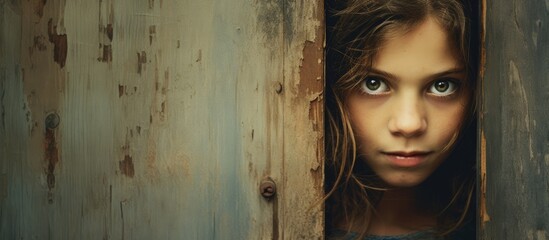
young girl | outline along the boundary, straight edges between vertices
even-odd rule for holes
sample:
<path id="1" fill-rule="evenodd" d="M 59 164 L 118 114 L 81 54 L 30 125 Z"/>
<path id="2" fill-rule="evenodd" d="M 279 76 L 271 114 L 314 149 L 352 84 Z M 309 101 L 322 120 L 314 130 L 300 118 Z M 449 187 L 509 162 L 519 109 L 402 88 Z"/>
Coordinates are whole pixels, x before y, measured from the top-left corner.
<path id="1" fill-rule="evenodd" d="M 346 239 L 475 239 L 475 150 L 476 144 L 475 99 L 477 46 L 471 16 L 476 16 L 467 2 L 458 0 L 336 0 L 327 7 L 337 11 L 328 19 L 327 84 L 327 158 L 327 238 Z"/>

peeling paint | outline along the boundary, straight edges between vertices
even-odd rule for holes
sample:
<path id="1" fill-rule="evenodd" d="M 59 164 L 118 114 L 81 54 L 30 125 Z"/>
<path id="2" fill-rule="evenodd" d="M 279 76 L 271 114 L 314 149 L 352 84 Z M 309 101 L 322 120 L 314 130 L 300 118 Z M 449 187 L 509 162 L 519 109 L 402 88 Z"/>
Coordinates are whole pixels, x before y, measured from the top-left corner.
<path id="1" fill-rule="evenodd" d="M 32 49 L 36 49 L 40 51 L 43 51 L 47 50 L 46 43 L 46 37 L 42 35 L 38 35 L 40 36 L 35 36 L 33 40 L 33 45 Z M 31 52 L 32 54 L 32 51 Z"/>
<path id="2" fill-rule="evenodd" d="M 303 49 L 303 56 L 300 68 L 300 73 L 299 92 L 305 96 L 314 97 L 309 102 L 309 119 L 313 126 L 313 131 L 316 132 L 323 131 L 323 127 L 318 124 L 322 124 L 323 112 L 323 100 L 322 102 L 323 83 L 319 84 L 319 81 L 323 81 L 323 76 L 321 76 L 323 71 L 323 62 L 317 59 L 323 59 L 324 50 L 322 42 L 305 41 Z M 322 33 L 318 33 L 316 39 L 322 39 Z M 317 32 L 321 31 L 317 29 Z"/>
<path id="3" fill-rule="evenodd" d="M 323 225 L 323 213 L 321 201 L 323 195 L 324 138 L 323 124 L 324 108 L 323 99 L 324 77 L 324 15 L 323 4 L 319 2 L 305 3 L 297 1 L 285 4 L 283 12 L 283 38 L 285 42 L 284 52 L 285 66 L 289 68 L 285 73 L 284 78 L 285 112 L 293 112 L 290 117 L 284 117 L 285 121 L 298 122 L 295 127 L 288 123 L 284 131 L 284 146 L 292 148 L 292 151 L 284 151 L 284 159 L 306 159 L 307 165 L 299 166 L 291 161 L 284 160 L 284 166 L 281 173 L 286 177 L 285 183 L 290 183 L 297 179 L 291 175 L 307 173 L 298 184 L 287 184 L 281 193 L 287 195 L 281 200 L 282 208 L 280 214 L 282 221 L 279 226 L 279 231 L 283 240 L 287 234 L 295 238 L 322 239 Z M 296 201 L 309 202 L 308 206 L 303 209 L 295 209 L 291 204 Z M 308 222 L 304 225 L 294 226 L 294 223 Z M 302 143 L 307 146 L 296 147 Z"/>
<path id="4" fill-rule="evenodd" d="M 118 84 L 120 85 L 118 86 L 119 94 L 119 98 L 123 96 L 125 92 L 125 88 L 127 88 L 123 85 Z"/>
<path id="5" fill-rule="evenodd" d="M 108 23 L 110 24 L 107 24 L 107 26 L 105 30 L 105 32 L 110 42 L 111 41 L 113 40 L 113 28 L 112 24 Z"/>
<path id="6" fill-rule="evenodd" d="M 323 106 L 323 102 L 320 97 L 318 97 L 313 100 L 309 102 L 309 121 L 310 119 L 313 125 L 313 131 L 318 132 L 322 126 L 319 126 L 320 119 L 322 119 L 323 115 L 323 110 L 322 112 Z"/>
<path id="7" fill-rule="evenodd" d="M 48 200 L 51 204 L 53 202 L 52 193 L 54 187 L 56 182 L 55 177 L 55 170 L 56 166 L 59 161 L 59 153 L 57 145 L 57 142 L 55 134 L 55 130 L 46 128 L 45 137 L 45 156 L 46 168 L 45 172 L 47 179 L 47 184 L 50 196 Z"/>
<path id="8" fill-rule="evenodd" d="M 67 49 L 68 45 L 67 40 L 67 35 L 65 34 L 58 34 L 57 31 L 57 26 L 53 26 L 53 20 L 51 17 L 48 22 L 48 33 L 49 41 L 54 44 L 54 61 L 59 64 L 59 65 L 62 69 L 65 65 L 65 63 L 67 55 Z"/>
<path id="9" fill-rule="evenodd" d="M 126 175 L 128 177 L 133 178 L 135 173 L 134 170 L 134 166 L 132 157 L 126 154 L 123 160 L 119 162 L 119 170 L 120 170 L 122 174 Z"/>
<path id="10" fill-rule="evenodd" d="M 107 1 L 107 3 L 103 5 L 103 0 L 101 0 L 99 4 L 99 37 L 99 44 L 100 48 L 99 57 L 96 59 L 100 62 L 108 63 L 112 62 L 113 56 L 112 42 L 114 37 L 114 29 L 113 25 L 114 15 L 114 10 L 112 1 Z"/>
<path id="11" fill-rule="evenodd" d="M 99 61 L 104 62 L 112 62 L 112 46 L 110 45 L 102 45 L 103 53 L 101 58 L 99 58 Z"/>
<path id="12" fill-rule="evenodd" d="M 306 95 L 302 95 L 304 96 L 317 95 L 323 91 L 323 84 L 318 84 L 319 81 L 323 81 L 323 77 L 317 75 L 322 74 L 323 64 L 322 66 L 322 61 L 317 61 L 317 59 L 322 59 L 324 50 L 321 42 L 315 42 L 307 40 L 304 44 L 303 51 L 303 56 L 300 67 L 300 73 L 299 92 Z"/>
<path id="13" fill-rule="evenodd" d="M 142 51 L 140 54 L 138 51 L 137 56 L 137 65 L 138 65 L 137 69 L 137 73 L 140 74 L 142 73 L 144 67 L 143 65 L 147 63 L 146 51 Z"/>
<path id="14" fill-rule="evenodd" d="M 276 11 L 269 13 L 277 20 L 270 25 L 273 39 L 267 40 L 256 18 L 256 4 L 241 3 L 236 12 L 226 11 L 225 7 L 235 5 L 207 2 L 188 5 L 175 1 L 166 1 L 165 10 L 161 0 L 147 2 L 123 4 L 114 0 L 101 0 L 93 2 L 48 1 L 43 18 L 37 22 L 34 7 L 39 0 L 20 1 L 26 6 L 22 25 L 23 52 L 33 48 L 35 55 L 23 54 L 21 68 L 26 68 L 28 75 L 23 95 L 35 89 L 38 93 L 28 111 L 19 109 L 23 125 L 27 111 L 30 125 L 46 110 L 63 106 L 67 132 L 56 132 L 60 159 L 54 172 L 56 204 L 49 207 L 60 216 L 54 222 L 27 214 L 46 196 L 46 175 L 42 173 L 44 191 L 35 191 L 31 184 L 23 184 L 30 197 L 19 215 L 8 208 L 3 216 L 20 216 L 14 224 L 22 221 L 35 231 L 21 231 L 21 238 L 57 238 L 64 236 L 71 239 L 98 233 L 100 238 L 124 239 L 150 235 L 162 239 L 173 237 L 173 230 L 180 226 L 199 230 L 186 235 L 198 239 L 210 239 L 212 231 L 233 238 L 296 238 L 321 234 L 317 227 L 322 219 L 301 213 L 292 215 L 295 210 L 287 203 L 306 202 L 321 192 L 310 185 L 322 186 L 322 159 L 314 154 L 320 148 L 314 143 L 323 141 L 321 123 L 308 121 L 321 113 L 322 90 L 307 88 L 307 95 L 298 94 L 298 81 L 313 81 L 320 84 L 319 72 L 307 79 L 299 80 L 301 51 L 306 38 L 320 44 L 323 39 L 313 39 L 310 35 L 317 26 L 309 3 L 290 2 L 287 9 L 281 1 L 259 1 Z M 262 175 L 267 159 L 273 163 L 271 170 L 283 186 L 298 185 L 299 192 L 286 191 L 272 206 L 256 201 L 257 194 L 247 191 Z M 285 147 L 285 123 L 292 121 L 299 125 L 289 141 L 306 140 L 308 146 L 296 146 L 296 151 Z M 66 34 L 71 43 L 63 58 L 51 56 L 60 34 Z M 217 144 L 234 138 L 246 138 L 246 145 Z M 97 94 L 101 95 L 99 108 L 85 100 Z M 289 232 L 292 228 L 313 229 L 300 236 Z M 44 133 L 37 127 L 35 133 L 41 150 Z M 288 173 L 294 173 L 289 181 L 281 174 L 286 163 Z M 211 79 L 224 75 L 228 81 L 221 85 Z M 208 139 L 203 143 L 186 140 L 203 135 Z M 50 34 L 45 35 L 49 17 L 53 17 Z M 181 212 L 199 217 L 197 221 L 182 217 Z M 70 214 L 75 213 L 81 224 L 72 224 Z M 125 149 L 121 149 L 123 130 L 127 131 Z M 203 29 L 194 29 L 193 21 L 205 23 Z M 45 171 L 44 159 L 38 161 L 40 173 Z M 158 226 L 149 231 L 141 226 L 152 224 Z M 195 67 L 203 64 L 216 66 L 215 69 Z M 216 213 L 216 226 L 207 223 Z M 58 84 L 69 75 L 75 80 Z M 242 123 L 237 129 L 231 128 L 233 121 Z M 244 154 L 253 162 L 239 161 Z M 228 220 L 238 219 L 239 224 L 232 226 Z M 0 235 L 17 234 L 17 225 L 14 230 Z M 61 138 L 73 147 L 61 146 Z M 54 231 L 72 225 L 70 231 Z M 323 62 L 306 58 L 321 67 Z M 290 42 L 285 42 L 284 36 L 294 36 Z M 287 110 L 294 106 L 298 106 L 299 112 Z M 215 29 L 227 29 L 221 36 Z M 49 81 L 29 81 L 43 77 Z M 290 162 L 301 157 L 307 161 Z M 207 103 L 206 109 L 195 103 Z M 121 124 L 103 124 L 112 120 Z M 233 120 L 223 121 L 222 114 Z M 289 18 L 286 25 L 282 11 Z M 223 54 L 225 47 L 229 47 L 229 54 Z M 98 162 L 81 162 L 93 158 Z M 94 112 L 77 110 L 93 108 Z M 252 174 L 246 177 L 246 166 Z M 8 88 L 5 93 L 7 98 L 11 96 Z M 32 42 L 40 33 L 44 36 Z M 215 121 L 200 121 L 203 117 Z M 49 212 L 38 211 L 36 216 Z M 56 64 L 64 66 L 60 72 Z M 182 155 L 174 155 L 180 148 Z M 75 201 L 70 196 L 81 196 Z M 236 23 L 240 30 L 234 33 Z M 147 212 L 147 206 L 156 208 Z M 214 54 L 218 60 L 209 59 Z"/>

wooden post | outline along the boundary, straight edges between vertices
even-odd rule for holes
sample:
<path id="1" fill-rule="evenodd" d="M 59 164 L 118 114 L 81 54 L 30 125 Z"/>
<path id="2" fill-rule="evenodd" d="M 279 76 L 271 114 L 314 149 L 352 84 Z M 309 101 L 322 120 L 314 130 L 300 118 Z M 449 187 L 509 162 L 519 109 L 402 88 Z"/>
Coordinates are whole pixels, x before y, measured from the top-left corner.
<path id="1" fill-rule="evenodd" d="M 485 174 L 480 185 L 485 185 L 485 196 L 481 196 L 481 203 L 485 200 L 486 204 L 481 210 L 484 215 L 481 220 L 481 231 L 480 235 L 482 239 L 549 239 L 549 107 L 549 26 L 549 1 L 485 1 L 486 17 L 485 26 L 486 30 L 485 51 L 486 62 L 482 90 L 483 98 L 481 119 L 482 137 L 484 144 L 482 155 L 485 168 L 480 170 Z"/>

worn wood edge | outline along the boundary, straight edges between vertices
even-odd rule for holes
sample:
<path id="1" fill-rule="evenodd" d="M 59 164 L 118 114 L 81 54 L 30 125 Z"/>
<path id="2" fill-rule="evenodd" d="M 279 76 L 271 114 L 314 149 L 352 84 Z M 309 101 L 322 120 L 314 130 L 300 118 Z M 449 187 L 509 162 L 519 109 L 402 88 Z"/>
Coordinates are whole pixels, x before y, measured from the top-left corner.
<path id="1" fill-rule="evenodd" d="M 491 220 L 490 219 L 490 218 L 487 211 L 486 204 L 486 140 L 485 136 L 484 131 L 481 132 L 480 155 L 480 177 L 481 183 L 480 185 L 481 193 L 479 205 L 480 209 L 479 211 L 481 222 L 480 221 L 482 229 L 483 228 L 485 223 Z"/>
<path id="2" fill-rule="evenodd" d="M 324 18 L 323 1 L 313 1 L 305 3 L 296 2 L 295 7 L 305 13 L 294 13 L 290 16 L 294 28 L 284 30 L 292 33 L 285 32 L 284 94 L 285 94 L 284 112 L 293 114 L 284 114 L 284 162 L 281 175 L 284 177 L 282 193 L 279 204 L 279 212 L 281 216 L 278 228 L 280 232 L 279 239 L 323 239 L 324 229 L 324 206 L 320 201 L 324 195 L 323 183 L 324 179 L 324 136 L 323 119 L 324 101 L 323 97 L 324 81 Z M 291 184 L 299 176 L 307 181 L 300 184 Z"/>
<path id="3" fill-rule="evenodd" d="M 486 0 L 482 0 L 481 5 L 481 14 L 480 51 L 479 81 L 480 93 L 480 104 L 481 110 L 479 115 L 480 121 L 479 127 L 480 137 L 480 157 L 479 170 L 480 174 L 479 178 L 480 182 L 479 211 L 478 212 L 480 219 L 480 228 L 483 229 L 486 222 L 490 221 L 490 217 L 487 210 L 486 203 L 486 171 L 487 173 L 486 164 L 487 157 L 486 154 L 486 139 L 484 129 L 484 98 L 485 100 L 484 91 L 484 86 L 486 67 L 486 11 L 487 5 Z"/>

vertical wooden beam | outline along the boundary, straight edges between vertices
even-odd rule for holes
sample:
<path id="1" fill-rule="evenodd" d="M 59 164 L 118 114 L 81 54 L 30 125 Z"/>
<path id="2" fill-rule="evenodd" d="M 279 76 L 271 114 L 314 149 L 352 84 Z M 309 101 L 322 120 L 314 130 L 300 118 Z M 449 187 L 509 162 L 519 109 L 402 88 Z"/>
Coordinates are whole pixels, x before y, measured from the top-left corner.
<path id="1" fill-rule="evenodd" d="M 324 141 L 324 124 L 323 120 L 324 112 L 324 64 L 325 26 L 323 1 L 284 0 L 284 41 L 284 87 L 285 91 L 284 108 L 284 160 L 281 174 L 284 178 L 280 207 L 281 219 L 280 231 L 284 234 L 280 239 L 323 239 L 324 220 L 323 205 L 318 201 L 323 197 Z"/>
<path id="2" fill-rule="evenodd" d="M 24 159 L 27 154 L 23 143 L 28 135 L 30 126 L 21 124 L 15 124 L 26 120 L 25 110 L 27 110 L 26 105 L 23 104 L 25 97 L 22 92 L 23 86 L 21 68 L 20 64 L 21 60 L 21 5 L 16 1 L 0 1 L 0 209 L 22 209 L 21 199 L 23 195 L 22 183 L 23 173 L 22 162 L 14 160 Z M 23 224 L 22 215 L 22 211 L 3 211 L 0 215 L 0 238 L 11 239 L 16 239 L 17 235 L 14 233 L 21 230 Z M 16 201 L 10 201 L 10 199 L 16 199 Z"/>
<path id="3" fill-rule="evenodd" d="M 486 212 L 482 221 L 481 236 L 485 239 L 547 239 L 549 235 L 549 178 L 549 112 L 546 107 L 549 102 L 549 39 L 549 1 L 508 1 L 486 1 L 486 69 L 483 82 L 482 130 L 485 137 L 486 183 Z"/>

